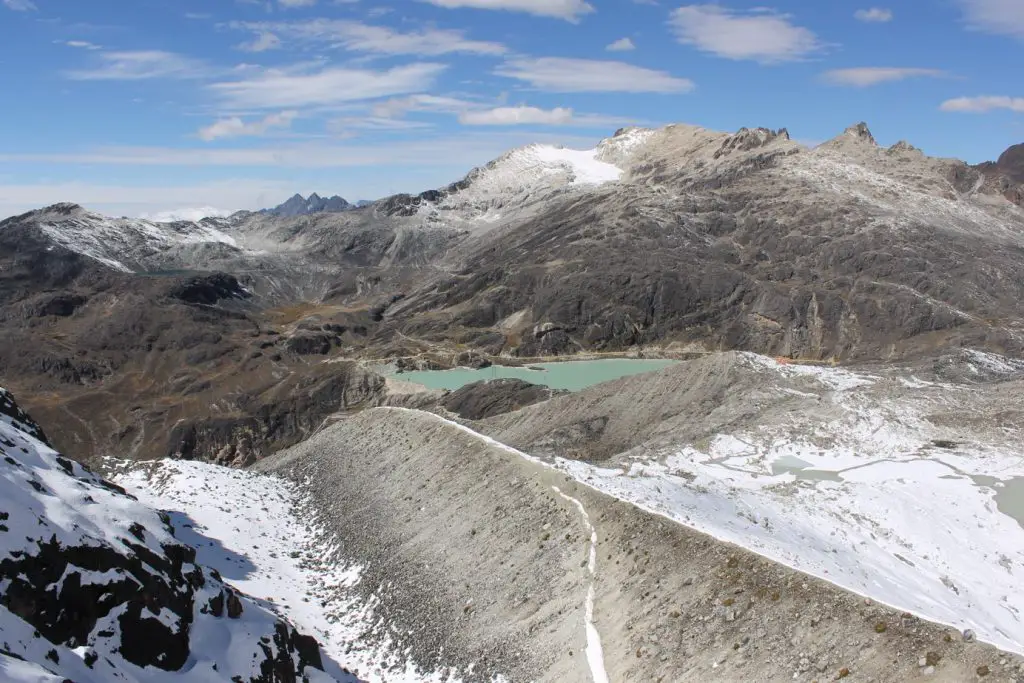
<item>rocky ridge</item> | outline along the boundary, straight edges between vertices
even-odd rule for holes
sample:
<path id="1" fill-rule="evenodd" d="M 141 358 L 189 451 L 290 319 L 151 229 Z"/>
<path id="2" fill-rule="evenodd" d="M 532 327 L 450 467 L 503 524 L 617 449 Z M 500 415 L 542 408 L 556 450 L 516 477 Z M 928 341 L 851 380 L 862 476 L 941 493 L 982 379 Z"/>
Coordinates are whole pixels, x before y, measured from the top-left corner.
<path id="1" fill-rule="evenodd" d="M 317 213 L 332 213 L 350 210 L 358 207 L 337 195 L 329 197 L 320 197 L 317 193 L 313 193 L 307 198 L 297 194 L 276 207 L 262 210 L 261 213 L 270 214 L 283 217 L 292 217 Z"/>

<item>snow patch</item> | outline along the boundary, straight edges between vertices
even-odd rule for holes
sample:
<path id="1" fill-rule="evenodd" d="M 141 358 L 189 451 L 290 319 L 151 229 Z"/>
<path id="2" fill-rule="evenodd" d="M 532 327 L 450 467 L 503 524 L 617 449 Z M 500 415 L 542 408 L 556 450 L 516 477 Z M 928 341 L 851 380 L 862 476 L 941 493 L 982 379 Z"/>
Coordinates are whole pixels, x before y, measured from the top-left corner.
<path id="1" fill-rule="evenodd" d="M 344 560 L 340 549 L 321 527 L 292 482 L 270 475 L 226 468 L 207 463 L 169 460 L 149 465 L 109 462 L 120 471 L 115 480 L 148 505 L 169 510 L 178 538 L 198 547 L 197 561 L 217 569 L 229 584 L 260 600 L 261 604 L 285 617 L 302 632 L 315 636 L 326 654 L 343 663 L 364 683 L 458 683 L 459 677 L 451 672 L 425 672 L 418 669 L 405 652 L 398 651 L 390 638 L 375 636 L 386 629 L 375 613 L 376 600 L 364 601 L 355 589 L 361 579 L 361 568 Z"/>

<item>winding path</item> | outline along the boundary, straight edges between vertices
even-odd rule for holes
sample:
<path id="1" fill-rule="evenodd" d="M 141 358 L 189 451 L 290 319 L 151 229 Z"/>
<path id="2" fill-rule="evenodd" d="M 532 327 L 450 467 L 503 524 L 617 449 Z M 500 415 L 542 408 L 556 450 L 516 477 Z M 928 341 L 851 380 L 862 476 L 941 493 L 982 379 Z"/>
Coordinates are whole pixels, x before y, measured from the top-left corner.
<path id="1" fill-rule="evenodd" d="M 586 655 L 593 683 L 610 683 L 604 664 L 601 640 L 593 618 L 595 595 L 595 586 L 594 579 L 596 572 L 597 548 L 597 533 L 584 506 L 579 500 L 565 494 L 556 486 L 552 486 L 553 491 L 566 500 L 572 503 L 579 511 L 586 528 L 590 533 L 590 547 L 588 564 L 589 582 L 585 605 Z M 485 443 L 517 456 L 538 464 L 557 473 L 559 471 L 539 459 L 473 430 L 457 422 L 427 411 L 397 407 L 385 407 L 380 409 L 407 412 L 426 416 L 454 427 Z"/>
<path id="2" fill-rule="evenodd" d="M 556 486 L 552 486 L 553 490 L 564 499 L 574 504 L 578 509 L 582 517 L 584 524 L 590 533 L 590 545 L 588 567 L 590 578 L 585 606 L 586 650 L 587 659 L 594 683 L 608 683 L 609 680 L 604 666 L 602 646 L 599 633 L 593 619 L 595 593 L 594 579 L 596 571 L 597 547 L 597 533 L 590 520 L 589 515 L 583 505 L 579 500 L 565 494 Z"/>

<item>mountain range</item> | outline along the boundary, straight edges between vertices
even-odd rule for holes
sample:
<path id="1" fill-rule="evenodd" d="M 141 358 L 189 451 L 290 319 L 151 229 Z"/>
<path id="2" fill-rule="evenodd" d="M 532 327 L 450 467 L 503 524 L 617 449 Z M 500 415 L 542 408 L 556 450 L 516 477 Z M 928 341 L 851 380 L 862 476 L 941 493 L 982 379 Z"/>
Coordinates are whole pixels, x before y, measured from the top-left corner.
<path id="1" fill-rule="evenodd" d="M 277 207 L 262 210 L 261 213 L 287 218 L 318 213 L 335 213 L 363 207 L 373 203 L 366 200 L 361 200 L 353 204 L 336 195 L 324 199 L 314 192 L 307 199 L 298 193 Z"/>
<path id="2" fill-rule="evenodd" d="M 150 665 L 186 675 L 200 664 L 256 682 L 348 675 L 337 662 L 360 661 L 359 680 L 657 680 L 703 681 L 725 667 L 734 681 L 761 666 L 766 680 L 867 675 L 879 680 L 1016 680 L 1024 647 L 1018 600 L 1007 582 L 1024 569 L 1016 498 L 1024 344 L 1024 145 L 981 165 L 927 156 L 906 141 L 882 148 L 862 122 L 813 149 L 765 127 L 726 133 L 685 125 L 621 129 L 589 151 L 537 144 L 514 149 L 446 186 L 354 206 L 339 197 L 296 196 L 274 209 L 172 223 L 104 216 L 74 204 L 57 204 L 0 221 L 0 382 L 9 498 L 44 521 L 1 572 L 7 620 L 0 666 L 90 683 L 70 657 L 108 657 L 101 679 L 147 666 L 127 636 L 160 632 Z M 478 383 L 448 394 L 405 383 L 399 371 L 606 358 L 674 358 L 676 366 L 567 395 L 514 382 Z M 66 624 L 49 606 L 63 598 L 49 568 L 12 593 L 16 578 L 51 546 L 85 586 L 88 570 L 110 578 L 126 561 L 136 583 L 158 582 L 159 610 L 130 590 L 93 619 Z M 243 636 L 206 602 L 230 591 L 259 624 Z M 83 495 L 98 503 L 95 518 L 118 520 L 91 541 L 66 530 L 96 524 L 53 506 L 88 510 Z M 230 659 L 219 659 L 180 626 L 190 619 L 233 644 Z M 200 520 L 162 519 L 159 509 L 193 509 Z M 84 565 L 78 549 L 94 545 L 106 564 Z M 259 537 L 260 519 L 274 513 L 274 538 Z M 941 519 L 945 535 L 914 520 Z"/>

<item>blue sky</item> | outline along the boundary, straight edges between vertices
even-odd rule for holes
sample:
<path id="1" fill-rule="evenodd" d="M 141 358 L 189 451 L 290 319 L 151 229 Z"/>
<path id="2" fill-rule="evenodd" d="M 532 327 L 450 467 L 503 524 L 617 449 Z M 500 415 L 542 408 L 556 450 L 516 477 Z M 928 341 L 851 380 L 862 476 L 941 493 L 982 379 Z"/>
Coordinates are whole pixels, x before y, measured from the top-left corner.
<path id="1" fill-rule="evenodd" d="M 589 147 L 621 126 L 684 122 L 730 132 L 742 126 L 787 127 L 796 139 L 812 143 L 829 139 L 851 124 L 865 119 L 883 145 L 906 139 L 931 154 L 982 162 L 1024 138 L 1024 90 L 1018 73 L 1024 52 L 1024 0 L 778 0 L 732 0 L 718 4 L 688 4 L 656 0 L 154 0 L 0 0 L 0 215 L 66 199 L 116 214 L 139 215 L 191 207 L 253 208 L 276 203 L 295 191 L 339 194 L 353 200 L 440 186 L 515 146 L 534 141 Z"/>

